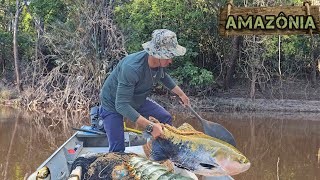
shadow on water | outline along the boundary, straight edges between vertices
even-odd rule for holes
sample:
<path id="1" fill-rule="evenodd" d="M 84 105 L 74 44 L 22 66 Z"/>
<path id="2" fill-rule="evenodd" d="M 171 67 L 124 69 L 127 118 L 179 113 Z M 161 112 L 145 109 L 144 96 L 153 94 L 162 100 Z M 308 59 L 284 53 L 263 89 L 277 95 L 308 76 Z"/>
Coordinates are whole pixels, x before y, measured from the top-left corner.
<path id="1" fill-rule="evenodd" d="M 320 179 L 320 123 L 319 114 L 307 114 L 247 113 L 199 113 L 205 119 L 217 122 L 223 125 L 233 134 L 237 141 L 238 149 L 246 155 L 252 163 L 252 167 L 248 171 L 233 177 L 237 180 L 269 180 L 273 179 L 298 180 L 313 180 Z M 69 116 L 65 115 L 64 119 L 74 119 L 67 123 L 61 123 L 58 117 L 41 115 L 32 115 L 24 113 L 14 109 L 0 107 L 0 179 L 11 180 L 23 179 L 32 172 L 60 146 L 74 132 L 70 130 L 70 124 L 76 127 L 80 126 L 75 119 L 80 119 L 76 116 Z M 184 122 L 189 122 L 196 130 L 203 130 L 196 119 L 189 113 L 173 114 L 174 118 L 173 122 L 174 126 L 179 126 Z M 128 127 L 134 127 L 133 123 L 128 123 Z"/>

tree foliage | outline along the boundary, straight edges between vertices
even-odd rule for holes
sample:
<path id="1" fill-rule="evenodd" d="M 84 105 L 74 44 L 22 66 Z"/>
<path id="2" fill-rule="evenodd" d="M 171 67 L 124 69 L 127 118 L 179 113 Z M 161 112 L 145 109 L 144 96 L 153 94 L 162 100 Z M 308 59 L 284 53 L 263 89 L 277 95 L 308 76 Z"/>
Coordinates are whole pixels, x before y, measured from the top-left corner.
<path id="1" fill-rule="evenodd" d="M 65 22 L 68 14 L 68 4 L 61 0 L 32 0 L 30 4 L 30 12 L 31 10 L 32 15 L 37 17 L 44 21 L 45 24 L 51 24 L 57 21 Z"/>
<path id="2" fill-rule="evenodd" d="M 271 84 L 275 81 L 290 79 L 303 79 L 309 81 L 312 72 L 316 66 L 314 61 L 319 57 L 318 35 L 308 36 L 299 35 L 293 36 L 280 36 L 280 45 L 278 36 L 259 36 L 252 42 L 253 36 L 244 36 L 242 41 L 238 41 L 239 47 L 239 56 L 232 56 L 235 52 L 231 37 L 220 37 L 217 33 L 218 28 L 219 8 L 226 5 L 226 1 L 194 0 L 154 0 L 110 1 L 106 0 L 98 1 L 86 0 L 82 1 L 42 0 L 32 0 L 29 5 L 23 8 L 19 22 L 19 34 L 18 39 L 20 56 L 23 64 L 30 64 L 38 62 L 37 66 L 24 71 L 24 75 L 31 76 L 41 82 L 45 79 L 50 80 L 50 70 L 64 77 L 65 73 L 75 72 L 89 65 L 85 59 L 89 59 L 93 66 L 87 71 L 85 77 L 93 74 L 106 73 L 107 66 L 113 65 L 113 60 L 118 60 L 127 53 L 143 50 L 141 44 L 150 40 L 152 31 L 161 28 L 165 28 L 176 32 L 180 44 L 188 49 L 185 56 L 174 58 L 174 63 L 171 67 L 170 73 L 186 89 L 204 90 L 218 86 L 213 86 L 214 82 L 220 84 L 225 80 L 227 72 L 233 72 L 229 74 L 237 83 L 239 79 L 252 82 L 254 75 L 257 79 L 250 86 Z M 0 68 L 13 69 L 12 34 L 12 24 L 16 8 L 14 0 L 5 0 L 0 2 Z M 303 4 L 298 0 L 289 0 L 285 2 L 257 1 L 250 2 L 234 0 L 234 6 L 259 6 L 276 5 Z M 24 79 L 24 86 L 37 86 L 36 82 L 32 82 L 28 79 Z M 231 56 L 234 57 L 234 71 L 228 71 Z M 312 54 L 311 40 L 316 45 Z M 34 77 L 34 69 L 40 77 Z M 120 32 L 114 27 L 120 27 Z M 51 63 L 52 68 L 46 67 Z M 65 86 L 64 81 L 61 86 Z M 124 42 L 122 34 L 125 38 Z"/>
<path id="3" fill-rule="evenodd" d="M 127 38 L 126 47 L 129 53 L 143 49 L 142 48 L 141 44 L 151 39 L 152 30 L 165 28 L 176 32 L 180 44 L 186 47 L 187 51 L 186 55 L 181 58 L 175 58 L 174 63 L 174 69 L 180 67 L 174 74 L 183 75 L 179 80 L 186 82 L 191 81 L 191 86 L 194 87 L 199 85 L 203 86 L 214 82 L 213 73 L 204 69 L 191 64 L 200 64 L 199 61 L 211 61 L 215 60 L 208 57 L 202 59 L 201 57 L 212 54 L 208 48 L 215 43 L 215 39 L 213 38 L 216 34 L 216 12 L 214 8 L 214 5 L 209 2 L 198 0 L 184 1 L 186 0 L 135 0 L 128 3 L 117 6 L 115 10 L 116 21 L 122 29 Z M 190 71 L 197 72 L 195 75 L 190 75 Z M 181 67 L 181 63 L 185 67 Z"/>

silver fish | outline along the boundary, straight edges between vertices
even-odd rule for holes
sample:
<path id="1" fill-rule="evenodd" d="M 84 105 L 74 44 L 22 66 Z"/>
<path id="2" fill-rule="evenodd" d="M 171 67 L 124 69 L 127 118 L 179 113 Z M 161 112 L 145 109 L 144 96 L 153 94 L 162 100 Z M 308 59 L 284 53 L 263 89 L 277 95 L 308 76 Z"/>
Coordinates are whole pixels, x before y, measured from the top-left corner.
<path id="1" fill-rule="evenodd" d="M 169 172 L 167 168 L 163 166 L 156 162 L 148 160 L 142 157 L 135 156 L 130 158 L 128 163 L 127 164 L 129 170 L 134 178 L 138 180 L 193 180 L 192 178 L 183 176 Z"/>

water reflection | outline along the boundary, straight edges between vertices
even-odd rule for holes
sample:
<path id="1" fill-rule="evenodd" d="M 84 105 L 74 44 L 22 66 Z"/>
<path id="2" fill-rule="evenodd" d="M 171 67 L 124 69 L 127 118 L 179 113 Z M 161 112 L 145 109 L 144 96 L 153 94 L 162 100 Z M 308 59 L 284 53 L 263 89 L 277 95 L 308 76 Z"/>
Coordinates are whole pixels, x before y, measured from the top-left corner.
<path id="1" fill-rule="evenodd" d="M 23 179 L 28 176 L 32 172 L 67 138 L 69 134 L 64 135 L 58 132 L 54 129 L 47 128 L 47 126 L 41 117 L 32 117 L 27 114 L 12 108 L 0 107 L 0 179 L 9 180 L 16 180 Z M 42 119 L 42 121 L 38 120 Z"/>
<path id="2" fill-rule="evenodd" d="M 293 180 L 313 180 L 320 179 L 320 164 L 317 156 L 320 146 L 320 121 L 317 114 L 283 114 L 269 113 L 265 114 L 249 113 L 199 113 L 203 118 L 217 122 L 223 125 L 233 134 L 237 141 L 238 149 L 242 152 L 250 159 L 252 166 L 248 171 L 234 177 L 237 180 L 253 180 L 257 179 L 262 180 L 278 179 Z M 33 171 L 46 159 L 73 133 L 66 124 L 60 124 L 56 117 L 50 116 L 32 116 L 13 109 L 0 107 L 0 179 L 11 180 L 23 179 Z M 201 126 L 195 118 L 189 113 L 181 113 L 177 114 L 173 113 L 174 117 L 173 125 L 179 126 L 184 122 L 188 122 L 198 130 L 202 130 Z M 134 127 L 133 123 L 128 123 L 128 127 Z"/>

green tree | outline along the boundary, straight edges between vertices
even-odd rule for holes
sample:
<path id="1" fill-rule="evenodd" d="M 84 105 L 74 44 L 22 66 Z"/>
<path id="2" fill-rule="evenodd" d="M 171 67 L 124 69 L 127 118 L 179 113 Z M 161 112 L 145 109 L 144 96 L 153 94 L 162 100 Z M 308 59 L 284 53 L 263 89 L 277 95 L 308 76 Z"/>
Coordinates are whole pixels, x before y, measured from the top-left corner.
<path id="1" fill-rule="evenodd" d="M 187 74 L 190 72 L 182 72 L 191 70 L 199 72 L 206 72 L 200 74 L 207 77 L 202 77 L 203 81 L 198 81 L 197 76 L 184 76 L 183 81 L 200 82 L 201 85 L 207 85 L 209 80 L 209 82 L 213 83 L 213 74 L 209 71 L 202 71 L 201 69 L 205 67 L 209 69 L 214 69 L 207 66 L 207 62 L 212 61 L 210 57 L 213 53 L 209 47 L 213 46 L 216 42 L 216 26 L 217 22 L 216 15 L 216 7 L 208 1 L 194 0 L 189 1 L 181 0 L 136 0 L 124 4 L 118 5 L 115 10 L 116 20 L 124 32 L 127 38 L 127 42 L 126 46 L 128 51 L 131 52 L 137 51 L 142 49 L 141 44 L 149 40 L 152 30 L 164 28 L 169 29 L 177 33 L 179 43 L 187 48 L 187 52 L 185 56 L 175 59 L 173 66 L 174 70 L 183 64 L 184 68 L 180 68 L 176 74 Z M 200 83 L 193 83 L 194 86 Z"/>

